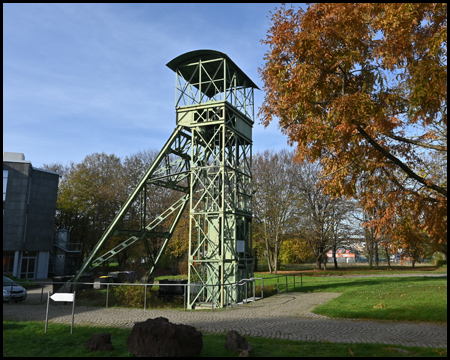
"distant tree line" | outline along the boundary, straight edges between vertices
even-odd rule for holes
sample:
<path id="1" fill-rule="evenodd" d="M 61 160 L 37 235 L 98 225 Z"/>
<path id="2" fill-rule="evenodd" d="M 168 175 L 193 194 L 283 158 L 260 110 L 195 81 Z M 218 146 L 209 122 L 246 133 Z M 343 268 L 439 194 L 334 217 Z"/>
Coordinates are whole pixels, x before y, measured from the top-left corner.
<path id="1" fill-rule="evenodd" d="M 358 200 L 332 196 L 324 193 L 320 177 L 320 164 L 301 163 L 295 160 L 294 152 L 285 150 L 277 152 L 268 150 L 253 155 L 253 227 L 254 247 L 260 257 L 266 259 L 270 272 L 276 273 L 282 263 L 302 263 L 315 261 L 317 269 L 326 269 L 328 251 L 333 250 L 335 267 L 339 266 L 336 257 L 338 247 L 352 247 L 352 241 L 364 239 L 367 254 L 371 266 L 373 258 L 378 259 L 378 250 L 382 248 L 387 258 L 401 249 L 415 262 L 434 251 L 441 251 L 425 240 L 422 234 L 406 233 L 407 241 L 396 242 L 386 236 L 377 237 L 373 231 L 361 225 L 370 221 L 370 215 L 363 212 Z M 65 164 L 56 163 L 43 165 L 47 169 L 61 174 L 58 194 L 55 229 L 65 228 L 70 231 L 71 241 L 83 243 L 84 257 L 89 254 L 141 178 L 158 154 L 157 149 L 138 152 L 121 159 L 113 154 L 97 153 L 86 156 L 82 162 Z M 177 263 L 186 257 L 189 238 L 189 218 L 187 208 L 165 253 L 170 257 L 174 271 Z M 147 216 L 150 221 L 157 217 L 181 196 L 178 192 L 162 187 L 152 186 L 148 191 Z M 139 263 L 145 252 L 142 244 L 136 243 L 115 255 L 120 268 L 129 268 L 131 260 Z M 126 228 L 137 227 L 139 223 L 139 208 L 137 204 L 131 207 L 121 227 Z M 104 250 L 109 250 L 126 239 L 118 235 L 110 240 Z M 155 255 L 160 244 L 149 244 Z"/>

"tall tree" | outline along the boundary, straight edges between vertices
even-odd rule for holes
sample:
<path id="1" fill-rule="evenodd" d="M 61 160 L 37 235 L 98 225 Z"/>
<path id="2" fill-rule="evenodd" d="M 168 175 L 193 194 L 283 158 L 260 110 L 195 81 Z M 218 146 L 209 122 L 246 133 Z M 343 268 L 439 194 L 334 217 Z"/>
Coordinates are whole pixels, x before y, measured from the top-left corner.
<path id="1" fill-rule="evenodd" d="M 435 248 L 447 248 L 447 178 L 446 174 L 447 128 L 447 4 L 441 3 L 321 3 L 308 6 L 307 11 L 281 8 L 272 14 L 272 24 L 263 43 L 271 47 L 266 54 L 264 67 L 260 70 L 266 94 L 259 114 L 265 127 L 277 116 L 281 128 L 291 144 L 295 144 L 299 161 L 321 161 L 323 172 L 322 184 L 326 192 L 334 196 L 354 196 L 360 198 L 365 211 L 376 214 L 368 225 L 380 236 L 384 232 L 408 244 L 402 221 L 396 221 L 399 212 L 410 219 L 407 226 L 416 233 L 424 232 Z M 357 191 L 363 182 L 364 193 Z"/>
<path id="2" fill-rule="evenodd" d="M 72 163 L 68 165 L 56 164 L 44 164 L 45 169 L 59 172 L 62 176 L 59 186 L 57 208 L 56 228 L 67 228 L 71 234 L 71 240 L 75 242 L 82 242 L 85 257 L 91 251 L 128 197 L 132 192 L 145 172 L 159 153 L 155 150 L 148 149 L 126 156 L 123 161 L 113 154 L 97 153 L 89 155 L 79 164 Z M 145 202 L 138 198 L 130 207 L 119 226 L 124 229 L 140 230 L 141 208 L 146 203 L 146 212 L 145 226 L 164 212 L 180 195 L 174 191 L 163 187 L 149 186 L 147 190 L 147 198 Z M 146 257 L 147 246 L 142 242 L 126 248 L 115 255 L 121 269 L 126 269 L 128 260 L 135 259 L 141 265 L 141 259 Z M 154 259 L 160 248 L 162 239 L 156 238 L 147 239 L 150 261 Z M 176 243 L 171 250 L 179 257 L 181 252 L 186 246 L 186 235 L 178 230 Z M 103 250 L 108 251 L 128 238 L 125 234 L 111 238 L 105 245 Z M 163 223 L 158 231 L 164 231 L 167 224 Z"/>
<path id="3" fill-rule="evenodd" d="M 80 164 L 72 164 L 59 188 L 57 206 L 62 218 L 61 224 L 71 232 L 71 238 L 83 243 L 84 253 L 89 253 L 111 221 L 125 199 L 123 170 L 120 158 L 113 155 L 95 153 L 87 156 Z"/>
<path id="4" fill-rule="evenodd" d="M 278 263 L 278 259 L 283 242 L 288 238 L 296 222 L 297 193 L 294 188 L 293 168 L 294 164 L 292 160 L 293 153 L 283 150 L 279 153 L 267 150 L 262 153 L 255 154 L 253 158 L 253 187 L 255 192 L 254 196 L 253 207 L 254 223 L 255 229 L 253 233 L 256 238 L 264 242 L 264 246 L 265 255 L 267 259 L 270 273 L 274 272 L 277 273 Z"/>
<path id="5" fill-rule="evenodd" d="M 344 241 L 348 241 L 352 235 L 349 224 L 350 214 L 353 209 L 352 204 L 344 199 L 336 198 L 323 193 L 323 186 L 319 182 L 320 164 L 296 164 L 294 170 L 295 176 L 294 189 L 298 193 L 299 199 L 297 208 L 298 218 L 296 224 L 298 236 L 308 244 L 315 258 L 317 269 L 321 269 L 322 264 L 326 267 L 327 257 L 326 253 L 331 249 L 337 250 L 337 246 Z"/>

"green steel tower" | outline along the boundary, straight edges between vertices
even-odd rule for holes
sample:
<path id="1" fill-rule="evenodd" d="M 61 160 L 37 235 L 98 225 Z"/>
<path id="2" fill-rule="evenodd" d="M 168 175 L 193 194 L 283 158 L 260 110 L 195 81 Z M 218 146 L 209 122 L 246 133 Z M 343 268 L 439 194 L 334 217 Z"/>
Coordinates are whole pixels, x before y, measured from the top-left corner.
<path id="1" fill-rule="evenodd" d="M 252 228 L 252 129 L 254 121 L 254 89 L 259 89 L 242 70 L 224 53 L 211 50 L 197 50 L 180 55 L 166 65 L 176 73 L 176 127 L 172 135 L 106 231 L 72 281 L 78 281 L 82 274 L 107 260 L 134 243 L 143 241 L 152 265 L 149 271 L 150 277 L 173 234 L 185 208 L 189 203 L 189 282 L 191 289 L 188 293 L 188 307 L 193 308 L 195 304 L 204 303 L 217 307 L 241 301 L 246 295 L 243 287 L 230 286 L 243 279 L 253 277 Z M 175 203 L 147 224 L 149 206 L 147 192 L 150 186 L 161 186 L 180 192 L 182 196 Z M 131 208 L 139 211 L 139 225 L 125 227 Z M 120 244 L 98 256 L 111 238 L 117 239 L 121 236 L 127 237 Z"/>
<path id="2" fill-rule="evenodd" d="M 176 101 L 177 125 L 188 127 L 191 131 L 193 151 L 201 151 L 197 154 L 191 152 L 190 211 L 189 284 L 196 283 L 198 287 L 192 287 L 188 297 L 188 306 L 192 307 L 196 303 L 201 302 L 221 307 L 228 303 L 240 301 L 244 296 L 242 287 L 218 287 L 217 284 L 231 284 L 253 276 L 252 232 L 252 130 L 254 114 L 254 91 L 257 87 L 241 69 L 224 53 L 208 50 L 199 50 L 180 55 L 166 65 L 176 72 Z"/>

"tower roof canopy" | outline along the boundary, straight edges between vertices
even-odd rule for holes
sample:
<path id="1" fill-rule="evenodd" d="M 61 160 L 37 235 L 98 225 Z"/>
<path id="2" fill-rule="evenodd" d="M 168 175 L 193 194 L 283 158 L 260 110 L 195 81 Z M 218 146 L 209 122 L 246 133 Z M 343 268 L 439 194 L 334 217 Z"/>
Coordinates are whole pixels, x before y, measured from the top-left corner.
<path id="1" fill-rule="evenodd" d="M 231 60 L 227 54 L 214 50 L 208 50 L 205 49 L 201 50 L 196 50 L 185 53 L 175 58 L 165 65 L 175 72 L 179 71 L 183 77 L 187 80 L 191 79 L 191 83 L 195 84 L 199 83 L 199 73 L 196 69 L 196 66 L 184 66 L 186 65 L 198 63 L 200 61 L 204 61 L 220 59 L 226 59 L 227 68 L 232 72 L 236 71 L 238 75 L 236 85 L 254 88 L 259 90 L 256 84 Z M 202 65 L 209 74 L 214 74 L 220 64 L 217 62 L 202 63 Z"/>

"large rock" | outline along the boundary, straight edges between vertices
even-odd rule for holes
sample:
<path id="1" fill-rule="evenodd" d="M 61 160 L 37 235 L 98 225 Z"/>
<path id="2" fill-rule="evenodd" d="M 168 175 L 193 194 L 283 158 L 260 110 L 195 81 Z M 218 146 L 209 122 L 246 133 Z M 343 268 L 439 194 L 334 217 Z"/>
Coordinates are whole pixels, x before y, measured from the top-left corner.
<path id="1" fill-rule="evenodd" d="M 228 333 L 226 341 L 225 348 L 228 349 L 232 350 L 241 357 L 246 357 L 250 356 L 253 352 L 253 347 L 237 332 L 231 329 Z"/>
<path id="2" fill-rule="evenodd" d="M 93 334 L 85 346 L 88 350 L 93 351 L 109 351 L 114 349 L 111 342 L 111 335 L 112 334 L 103 332 L 104 333 L 97 333 Z"/>
<path id="3" fill-rule="evenodd" d="M 193 327 L 188 325 L 170 323 L 167 318 L 160 317 L 153 319 L 148 319 L 143 322 L 136 322 L 130 335 L 127 340 L 127 347 L 131 354 L 141 357 L 190 357 L 198 355 L 201 351 L 203 347 L 202 333 L 198 331 Z"/>

